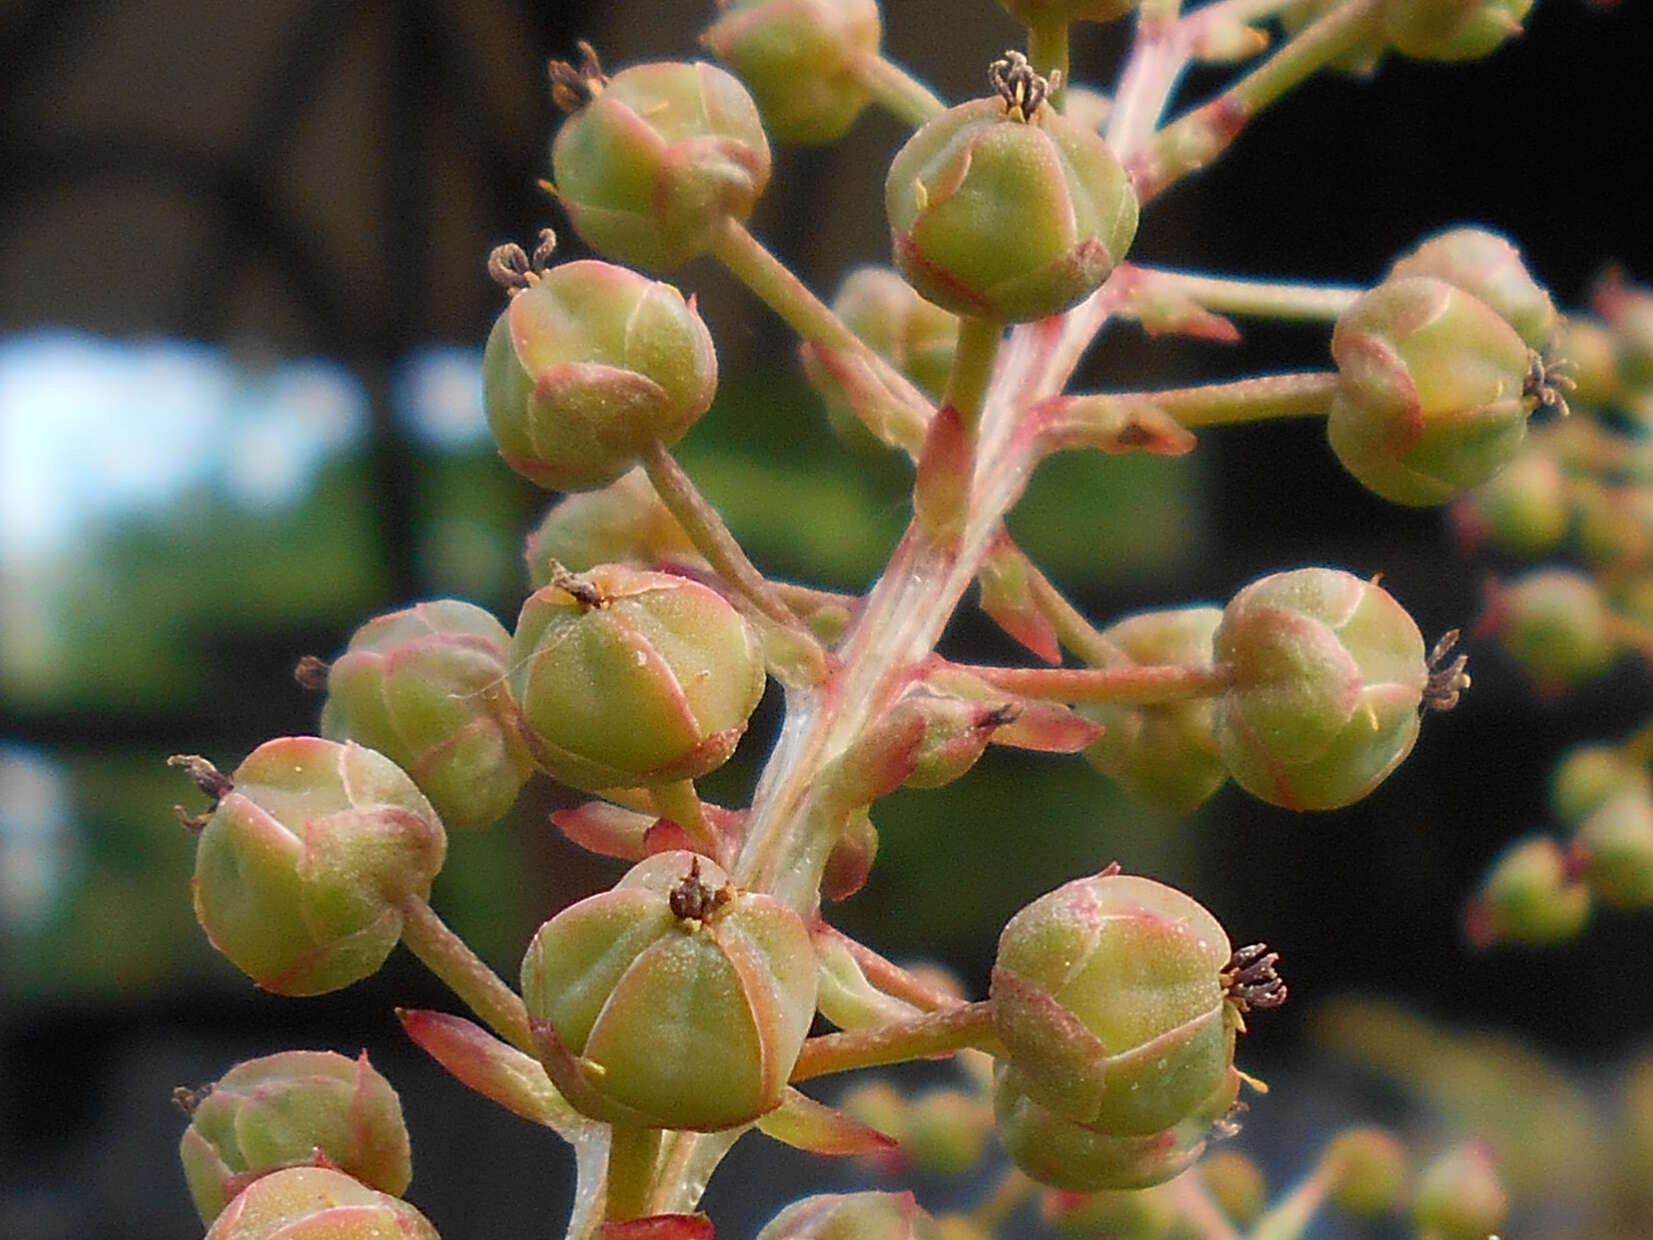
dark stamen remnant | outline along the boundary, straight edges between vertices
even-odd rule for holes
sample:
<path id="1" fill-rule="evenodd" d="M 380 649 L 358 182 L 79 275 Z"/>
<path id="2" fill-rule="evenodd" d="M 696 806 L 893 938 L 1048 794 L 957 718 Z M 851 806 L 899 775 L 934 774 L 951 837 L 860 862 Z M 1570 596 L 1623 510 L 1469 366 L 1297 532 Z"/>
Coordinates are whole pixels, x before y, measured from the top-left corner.
<path id="1" fill-rule="evenodd" d="M 1570 413 L 1566 396 L 1578 386 L 1571 373 L 1574 364 L 1565 359 L 1547 360 L 1535 350 L 1529 350 L 1529 371 L 1522 394 L 1537 403 L 1535 409 L 1555 409 L 1562 417 Z"/>
<path id="2" fill-rule="evenodd" d="M 213 1091 L 214 1087 L 211 1083 L 198 1087 L 178 1086 L 173 1089 L 171 1097 L 174 1104 L 187 1116 L 192 1117 L 198 1108 Z"/>
<path id="3" fill-rule="evenodd" d="M 1252 1010 L 1269 1010 L 1280 1007 L 1288 998 L 1288 987 L 1277 971 L 1278 953 L 1271 951 L 1266 944 L 1258 943 L 1236 949 L 1221 976 L 1225 996 L 1242 1017 Z"/>
<path id="4" fill-rule="evenodd" d="M 554 230 L 545 228 L 540 230 L 538 243 L 531 258 L 520 245 L 510 242 L 499 245 L 490 252 L 487 262 L 487 268 L 490 278 L 511 296 L 537 283 L 544 275 L 558 242 Z"/>
<path id="5" fill-rule="evenodd" d="M 576 45 L 582 59 L 578 67 L 566 61 L 552 60 L 548 67 L 553 101 L 563 113 L 577 112 L 600 95 L 608 80 L 591 44 L 582 40 Z"/>
<path id="6" fill-rule="evenodd" d="M 989 81 L 995 91 L 1004 100 L 1009 117 L 1024 122 L 1032 120 L 1050 93 L 1060 89 L 1061 81 L 1060 72 L 1053 72 L 1048 80 L 1036 72 L 1024 54 L 1013 49 L 1007 51 L 989 66 Z"/>
<path id="7" fill-rule="evenodd" d="M 681 921 L 705 922 L 733 899 L 733 888 L 727 884 L 715 891 L 700 880 L 700 859 L 695 857 L 687 874 L 669 893 L 668 902 L 673 915 Z"/>
<path id="8" fill-rule="evenodd" d="M 572 572 L 559 562 L 553 561 L 549 562 L 550 584 L 570 595 L 586 611 L 601 609 L 607 606 L 611 600 L 586 577 Z"/>
<path id="9" fill-rule="evenodd" d="M 326 688 L 329 666 L 325 661 L 314 655 L 305 655 L 298 661 L 293 670 L 294 680 L 307 691 L 317 692 Z"/>
<path id="10" fill-rule="evenodd" d="M 183 769 L 201 792 L 209 798 L 213 810 L 219 803 L 234 787 L 231 780 L 206 759 L 197 755 L 173 755 L 166 760 L 169 766 Z M 211 814 L 193 814 L 176 804 L 174 810 L 181 824 L 191 831 L 198 831 L 204 828 Z"/>
<path id="11" fill-rule="evenodd" d="M 1454 629 L 1444 634 L 1436 643 L 1428 658 L 1428 677 L 1422 698 L 1423 709 L 1441 712 L 1449 711 L 1457 705 L 1464 690 L 1470 687 L 1472 682 L 1466 671 L 1468 655 L 1461 654 L 1448 662 L 1449 657 L 1459 642 L 1460 630 Z"/>

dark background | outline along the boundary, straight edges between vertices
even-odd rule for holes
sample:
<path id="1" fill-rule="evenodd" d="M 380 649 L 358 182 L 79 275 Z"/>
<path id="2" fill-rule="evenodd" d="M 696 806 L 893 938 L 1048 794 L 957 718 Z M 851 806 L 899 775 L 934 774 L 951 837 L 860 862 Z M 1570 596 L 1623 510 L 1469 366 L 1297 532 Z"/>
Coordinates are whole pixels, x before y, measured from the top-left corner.
<path id="1" fill-rule="evenodd" d="M 146 589 L 157 613 L 132 605 L 129 628 L 177 628 L 190 663 L 146 697 L 122 687 L 144 667 L 105 667 L 60 693 L 6 690 L 0 739 L 55 756 L 68 772 L 84 864 L 44 926 L 0 939 L 0 1234 L 38 1240 L 108 1233 L 154 1238 L 198 1233 L 170 1148 L 180 1128 L 168 1088 L 214 1078 L 238 1058 L 292 1046 L 366 1047 L 404 1094 L 417 1153 L 413 1197 L 450 1237 L 560 1234 L 568 1163 L 553 1139 L 474 1101 L 398 1039 L 390 1007 L 449 1003 L 406 959 L 343 994 L 299 1003 L 261 996 L 199 946 L 187 914 L 188 844 L 169 833 L 174 786 L 158 759 L 181 748 L 232 761 L 268 735 L 312 729 L 315 707 L 287 678 L 298 653 L 335 650 L 361 618 L 456 585 L 423 553 L 423 526 L 455 506 L 517 531 L 544 502 L 486 456 L 435 460 L 390 415 L 397 361 L 423 343 L 479 343 L 499 303 L 480 266 L 490 245 L 561 221 L 535 188 L 553 122 L 542 63 L 590 36 L 615 68 L 646 55 L 690 55 L 701 4 L 15 2 L 1 4 L 0 334 L 64 326 L 119 339 L 166 336 L 217 343 L 253 366 L 302 355 L 335 358 L 358 375 L 372 407 L 371 438 L 334 509 L 307 509 L 297 532 L 353 533 L 369 548 L 359 575 L 300 607 L 282 580 L 244 584 L 254 544 L 181 542 L 166 519 L 85 550 L 109 597 Z M 1577 947 L 1542 955 L 1469 953 L 1459 932 L 1460 900 L 1504 841 L 1543 824 L 1547 768 L 1571 741 L 1624 735 L 1653 702 L 1645 669 L 1628 664 L 1563 703 L 1541 701 L 1494 648 L 1475 647 L 1475 689 L 1452 716 L 1427 720 L 1416 755 L 1367 803 L 1335 816 L 1293 817 L 1226 788 L 1197 819 L 1175 823 L 1132 811 L 1085 767 L 993 758 L 959 788 L 897 797 L 884 814 L 882 867 L 843 920 L 894 954 L 939 955 L 981 989 L 998 925 L 1034 894 L 1107 859 L 1179 883 L 1209 905 L 1241 941 L 1265 937 L 1283 952 L 1296 1001 L 1248 1038 L 1245 1059 L 1280 1087 L 1253 1115 L 1263 1155 L 1300 1166 L 1338 1105 L 1394 1107 L 1325 1067 L 1308 1038 L 1317 1001 L 1352 990 L 1385 994 L 1451 1023 L 1509 1031 L 1596 1081 L 1653 1028 L 1646 918 L 1605 917 Z M 1653 276 L 1644 171 L 1653 160 L 1650 9 L 1542 0 L 1524 37 L 1487 63 L 1445 68 L 1388 60 L 1370 83 L 1324 76 L 1258 120 L 1221 164 L 1155 203 L 1132 258 L 1241 274 L 1366 281 L 1423 234 L 1468 219 L 1509 232 L 1562 303 L 1576 306 L 1608 259 Z M 1064 464 L 1039 481 L 1017 528 L 1094 616 L 1227 595 L 1262 572 L 1317 561 L 1377 573 L 1430 634 L 1474 620 L 1487 561 L 1462 556 L 1442 514 L 1386 507 L 1341 474 L 1314 425 L 1208 434 L 1197 461 L 1158 472 L 1107 463 Z M 826 557 L 831 585 L 864 588 L 901 520 L 901 471 L 837 453 L 795 377 L 788 334 L 704 261 L 673 278 L 700 293 L 720 351 L 726 396 L 686 446 L 686 459 L 769 568 L 800 574 Z M 853 261 L 886 260 L 878 187 L 901 129 L 869 112 L 840 150 L 777 153 L 777 177 L 752 227 L 825 291 Z M 612 873 L 546 834 L 544 789 L 489 838 L 458 840 L 444 907 L 508 976 L 531 925 Z M 1083 381 L 1122 387 L 1323 364 L 1323 332 L 1259 327 L 1237 348 L 1145 341 L 1125 327 L 1098 348 Z M 887 51 L 955 100 L 977 91 L 984 65 L 1016 32 L 989 2 L 888 3 Z M 821 479 L 783 525 L 752 506 L 749 465 L 771 449 Z M 744 1146 L 710 1204 L 738 1237 L 780 1199 L 739 1179 L 758 1157 Z M 1076 40 L 1075 76 L 1110 82 L 1121 38 L 1109 29 Z M 990 626 L 964 615 L 950 641 L 975 657 L 1014 657 Z M 774 720 L 771 701 L 720 788 L 736 797 Z M 509 619 L 523 586 L 496 575 L 467 590 Z M 165 565 L 138 588 L 133 562 Z M 1184 99 L 1222 80 L 1202 73 Z"/>

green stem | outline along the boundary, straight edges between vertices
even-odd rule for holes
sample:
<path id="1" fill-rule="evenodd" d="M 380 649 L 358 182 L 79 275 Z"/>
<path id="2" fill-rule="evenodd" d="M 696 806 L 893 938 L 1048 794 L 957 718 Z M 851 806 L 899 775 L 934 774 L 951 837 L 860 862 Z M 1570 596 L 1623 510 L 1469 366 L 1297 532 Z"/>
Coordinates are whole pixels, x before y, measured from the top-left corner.
<path id="1" fill-rule="evenodd" d="M 1057 89 L 1051 92 L 1049 102 L 1059 111 L 1064 110 L 1066 89 L 1070 72 L 1069 22 L 1062 17 L 1038 17 L 1031 20 L 1028 29 L 1028 57 L 1035 72 L 1047 78 L 1059 73 L 1060 77 Z"/>
<path id="2" fill-rule="evenodd" d="M 1060 644 L 1088 665 L 1094 667 L 1114 666 L 1125 661 L 1125 654 L 1099 630 L 1059 589 L 1033 562 L 1024 556 L 1029 590 L 1035 604 L 1053 626 Z"/>
<path id="3" fill-rule="evenodd" d="M 1331 1186 L 1332 1169 L 1323 1161 L 1320 1166 L 1302 1180 L 1255 1222 L 1247 1240 L 1299 1240 L 1325 1201 Z"/>
<path id="4" fill-rule="evenodd" d="M 943 405 L 956 411 L 973 440 L 1005 327 L 1001 322 L 961 315 L 956 349 L 943 397 Z"/>
<path id="5" fill-rule="evenodd" d="M 1156 283 L 1185 296 L 1207 310 L 1250 317 L 1286 321 L 1333 322 L 1366 290 L 1351 286 L 1300 284 L 1236 278 L 1153 268 L 1140 268 L 1142 272 Z"/>
<path id="6" fill-rule="evenodd" d="M 619 1222 L 641 1217 L 647 1213 L 660 1152 L 662 1135 L 661 1130 L 615 1125 L 611 1133 L 607 1171 L 604 1221 Z"/>
<path id="7" fill-rule="evenodd" d="M 1255 69 L 1219 95 L 1165 127 L 1132 162 L 1132 178 L 1143 205 L 1185 175 L 1208 165 L 1229 145 L 1256 114 L 1325 65 L 1358 48 L 1376 33 L 1380 0 L 1346 0 L 1299 33 Z"/>
<path id="8" fill-rule="evenodd" d="M 944 1055 L 969 1047 L 986 1048 L 995 1044 L 991 1003 L 986 1001 L 958 1005 L 873 1029 L 840 1032 L 806 1040 L 790 1078 L 793 1084 L 823 1075 Z"/>
<path id="9" fill-rule="evenodd" d="M 1240 1240 L 1240 1236 L 1226 1215 L 1214 1200 L 1198 1170 L 1194 1169 L 1175 1178 L 1167 1187 L 1180 1215 L 1184 1233 L 1191 1240 Z"/>
<path id="10" fill-rule="evenodd" d="M 521 1051 L 537 1058 L 537 1047 L 531 1032 L 527 1011 L 520 997 L 445 924 L 425 900 L 411 895 L 399 905 L 403 918 L 401 942 L 498 1035 Z"/>
<path id="11" fill-rule="evenodd" d="M 1137 706 L 1161 705 L 1221 695 L 1233 682 L 1234 676 L 1232 665 L 1220 664 L 1206 667 L 1175 665 L 1134 665 L 1098 668 L 1037 668 L 966 666 L 962 669 L 999 688 L 1019 696 L 1068 703 L 1108 703 Z"/>
<path id="12" fill-rule="evenodd" d="M 1051 429 L 1053 443 L 1080 443 L 1085 425 L 1092 422 L 1110 437 L 1116 434 L 1121 407 L 1147 407 L 1169 416 L 1185 428 L 1256 422 L 1326 414 L 1339 381 L 1336 371 L 1279 374 L 1217 384 L 1159 391 L 1078 396 L 1063 399 L 1060 423 Z"/>
<path id="13" fill-rule="evenodd" d="M 713 252 L 729 271 L 788 324 L 803 340 L 855 356 L 869 369 L 889 395 L 892 409 L 889 430 L 897 445 L 915 456 L 922 445 L 931 404 L 915 386 L 866 344 L 740 223 L 728 218 L 714 243 Z"/>
<path id="14" fill-rule="evenodd" d="M 916 129 L 946 110 L 946 105 L 924 85 L 900 66 L 876 53 L 866 53 L 853 58 L 849 67 L 858 82 L 882 108 L 904 123 Z"/>
<path id="15" fill-rule="evenodd" d="M 723 838 L 709 818 L 691 780 L 685 779 L 648 789 L 658 814 L 677 823 L 704 854 L 714 858 L 721 858 Z"/>

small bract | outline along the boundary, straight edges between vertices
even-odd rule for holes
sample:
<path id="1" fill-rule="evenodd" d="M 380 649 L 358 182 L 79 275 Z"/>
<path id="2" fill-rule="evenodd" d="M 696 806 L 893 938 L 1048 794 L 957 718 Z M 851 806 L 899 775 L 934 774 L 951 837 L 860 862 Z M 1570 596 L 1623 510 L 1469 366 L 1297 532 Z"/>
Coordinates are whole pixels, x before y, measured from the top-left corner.
<path id="1" fill-rule="evenodd" d="M 232 1198 L 259 1176 L 285 1167 L 312 1164 L 320 1159 L 371 1187 L 396 1196 L 406 1191 L 412 1176 L 409 1140 L 398 1097 L 388 1082 L 368 1063 L 365 1053 L 354 1060 L 332 1052 L 290 1051 L 238 1063 L 193 1104 L 190 1122 L 180 1142 L 180 1157 L 192 1198 L 204 1224 L 210 1225 Z"/>
<path id="2" fill-rule="evenodd" d="M 523 714 L 528 746 L 538 764 L 559 781 L 589 791 L 620 786 L 650 786 L 703 775 L 723 764 L 733 752 L 763 692 L 765 673 L 760 642 L 740 614 L 715 590 L 682 577 L 607 564 L 584 574 L 564 574 L 525 602 L 512 643 L 510 681 Z"/>
<path id="3" fill-rule="evenodd" d="M 426 898 L 446 855 L 443 824 L 413 781 L 387 757 L 349 741 L 342 744 L 315 737 L 286 737 L 263 743 L 226 779 L 198 838 L 193 890 L 196 915 L 213 946 L 264 989 L 291 996 L 320 994 L 339 989 L 374 973 L 400 940 L 405 900 Z"/>
<path id="4" fill-rule="evenodd" d="M 540 927 L 521 965 L 523 993 L 547 1071 L 573 1104 L 599 1120 L 652 1127 L 717 1130 L 750 1122 L 778 1105 L 815 1011 L 816 965 L 808 930 L 796 913 L 769 895 L 736 890 L 721 867 L 686 851 L 657 854 L 636 865 L 612 890 L 579 901 Z"/>
<path id="5" fill-rule="evenodd" d="M 1380 10 L 1382 31 L 1393 46 L 1405 55 L 1423 60 L 1458 61 L 1477 59 L 1490 55 L 1509 39 L 1521 33 L 1521 23 L 1533 5 L 1533 0 L 1384 0 Z"/>
<path id="6" fill-rule="evenodd" d="M 1419 729 L 1419 707 L 1430 678 L 1422 637 L 1410 616 L 1383 588 L 1338 569 L 1310 568 L 1270 575 L 1246 587 L 1229 602 L 1213 640 L 1216 659 L 1233 667 L 1234 682 L 1217 703 L 1216 725 L 1219 751 L 1235 781 L 1262 800 L 1293 810 L 1328 810 L 1352 804 L 1373 790 L 1409 753 Z"/>
<path id="7" fill-rule="evenodd" d="M 918 1204 L 911 1193 L 868 1192 L 825 1194 L 802 1198 L 783 1209 L 760 1232 L 756 1240 L 941 1240 L 936 1223 Z"/>
<path id="8" fill-rule="evenodd" d="M 558 196 L 580 236 L 595 250 L 618 261 L 655 271 L 669 271 L 708 251 L 727 220 L 745 222 L 770 179 L 771 155 L 758 110 L 742 83 L 720 68 L 703 62 L 657 62 L 630 67 L 608 80 L 588 64 L 574 102 L 579 105 L 560 130 L 552 146 L 552 167 Z"/>
<path id="9" fill-rule="evenodd" d="M 484 401 L 489 424 L 504 460 L 516 471 L 547 490 L 579 491 L 606 486 L 633 466 L 644 449 L 656 441 L 670 447 L 707 411 L 715 394 L 718 368 L 710 334 L 694 307 L 674 287 L 604 261 L 578 261 L 554 266 L 516 292 L 494 325 L 484 352 Z"/>
<path id="10" fill-rule="evenodd" d="M 280 1169 L 255 1181 L 222 1211 L 207 1233 L 206 1240 L 440 1240 L 437 1231 L 419 1211 L 405 1201 L 362 1184 L 341 1171 L 320 1167 Z"/>

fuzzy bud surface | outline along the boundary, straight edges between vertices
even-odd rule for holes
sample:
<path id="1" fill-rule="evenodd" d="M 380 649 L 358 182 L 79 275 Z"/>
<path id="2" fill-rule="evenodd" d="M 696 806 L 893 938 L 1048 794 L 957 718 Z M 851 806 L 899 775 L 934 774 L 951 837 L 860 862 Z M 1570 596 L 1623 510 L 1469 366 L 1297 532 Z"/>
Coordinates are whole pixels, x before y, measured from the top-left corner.
<path id="1" fill-rule="evenodd" d="M 231 1202 L 209 1229 L 205 1240 L 440 1240 L 437 1231 L 417 1209 L 396 1197 L 373 1189 L 339 1171 L 318 1167 L 285 1168 L 258 1179 Z"/>

